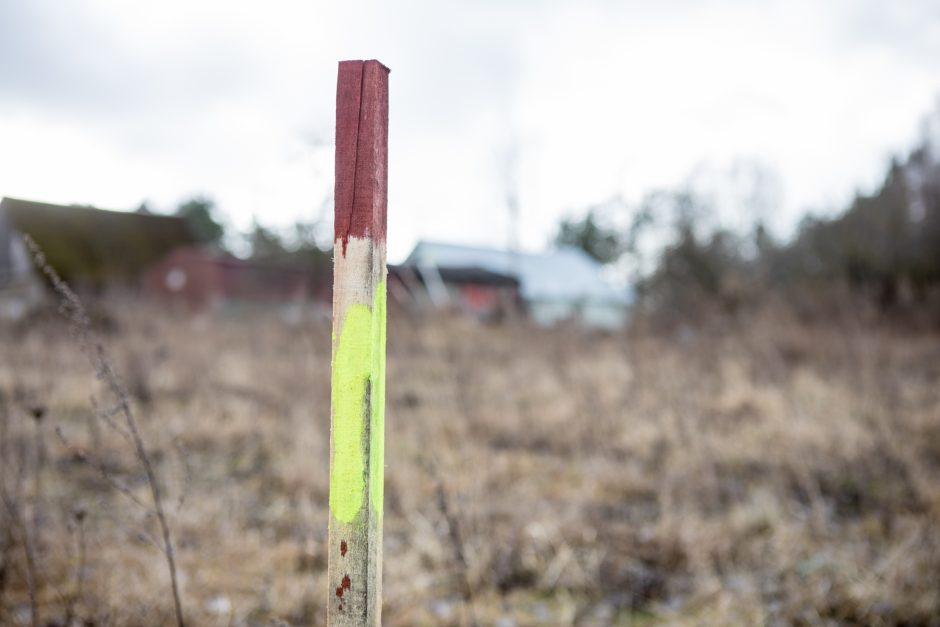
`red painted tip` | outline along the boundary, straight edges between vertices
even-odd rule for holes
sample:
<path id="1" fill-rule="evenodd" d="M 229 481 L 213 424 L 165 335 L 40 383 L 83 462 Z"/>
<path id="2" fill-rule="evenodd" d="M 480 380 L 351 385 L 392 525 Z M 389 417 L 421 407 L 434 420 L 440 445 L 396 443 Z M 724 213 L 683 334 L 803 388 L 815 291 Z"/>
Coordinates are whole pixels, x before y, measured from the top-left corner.
<path id="1" fill-rule="evenodd" d="M 341 61 L 339 65 L 337 87 L 336 129 L 334 241 L 341 241 L 343 256 L 350 237 L 372 238 L 376 241 L 386 241 L 387 187 L 388 83 L 389 69 L 376 60 L 364 61 Z"/>

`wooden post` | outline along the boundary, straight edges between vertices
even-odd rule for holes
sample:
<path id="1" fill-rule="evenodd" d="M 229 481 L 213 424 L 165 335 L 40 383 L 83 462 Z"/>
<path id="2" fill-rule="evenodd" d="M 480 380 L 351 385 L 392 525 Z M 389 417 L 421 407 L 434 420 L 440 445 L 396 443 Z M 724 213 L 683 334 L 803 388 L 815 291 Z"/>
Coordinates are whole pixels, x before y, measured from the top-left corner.
<path id="1" fill-rule="evenodd" d="M 328 625 L 380 626 L 381 622 L 382 548 L 386 315 L 386 240 L 388 95 L 388 69 L 377 61 L 340 61 L 337 84 L 332 373 L 329 550 L 329 582 Z"/>

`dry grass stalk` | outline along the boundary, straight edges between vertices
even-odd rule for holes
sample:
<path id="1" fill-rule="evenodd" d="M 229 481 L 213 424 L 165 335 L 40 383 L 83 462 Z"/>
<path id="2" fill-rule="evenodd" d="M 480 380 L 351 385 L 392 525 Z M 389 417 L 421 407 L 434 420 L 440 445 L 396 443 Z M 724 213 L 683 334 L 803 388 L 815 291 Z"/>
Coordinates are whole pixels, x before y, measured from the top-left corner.
<path id="1" fill-rule="evenodd" d="M 940 603 L 940 335 L 864 327 L 848 319 L 832 325 L 809 325 L 774 310 L 723 331 L 682 335 L 600 336 L 572 331 L 490 327 L 459 319 L 425 319 L 419 325 L 391 310 L 389 342 L 389 449 L 396 453 L 387 470 L 385 519 L 386 587 L 383 622 L 390 627 L 456 625 L 468 620 L 453 539 L 435 493 L 445 471 L 448 508 L 457 519 L 479 625 L 603 625 L 934 626 Z M 228 318 L 180 315 L 123 300 L 103 302 L 116 320 L 108 344 L 117 364 L 133 357 L 144 359 L 154 404 L 139 424 L 159 477 L 188 477 L 186 506 L 171 516 L 188 622 L 200 625 L 326 624 L 327 555 L 330 326 L 323 320 L 294 325 L 271 317 Z M 67 513 L 86 504 L 87 565 L 75 616 L 102 626 L 174 624 L 164 558 L 138 537 L 140 508 L 77 456 L 85 454 L 145 504 L 151 499 L 126 437 L 101 423 L 100 443 L 93 445 L 87 426 L 88 371 L 84 357 L 58 324 L 37 320 L 12 331 L 0 325 L 0 389 L 42 389 L 52 425 L 60 427 L 65 439 L 49 438 L 45 477 L 46 511 Z M 43 526 L 37 596 L 44 621 L 61 620 L 61 604 L 50 591 L 75 582 L 75 557 L 62 554 L 76 537 L 53 517 Z M 31 508 L 33 422 L 18 411 L 10 426 L 11 463 L 2 473 L 10 495 Z M 0 624 L 29 623 L 23 549 L 16 539 L 0 609 Z M 175 464 L 174 441 L 185 451 L 188 471 Z M 27 453 L 20 480 L 19 451 Z"/>
<path id="2" fill-rule="evenodd" d="M 177 627 L 185 625 L 178 584 L 173 541 L 164 507 L 160 484 L 140 433 L 128 395 L 114 368 L 110 357 L 103 344 L 94 334 L 90 320 L 79 298 L 59 276 L 56 270 L 47 263 L 41 250 L 31 237 L 24 235 L 24 241 L 32 254 L 36 266 L 41 269 L 61 298 L 60 310 L 70 323 L 70 329 L 77 339 L 80 347 L 90 362 L 98 379 L 104 383 L 116 402 L 116 412 L 122 416 L 136 456 L 146 476 L 152 499 L 152 506 L 158 522 L 162 537 L 162 548 L 170 578 Z"/>

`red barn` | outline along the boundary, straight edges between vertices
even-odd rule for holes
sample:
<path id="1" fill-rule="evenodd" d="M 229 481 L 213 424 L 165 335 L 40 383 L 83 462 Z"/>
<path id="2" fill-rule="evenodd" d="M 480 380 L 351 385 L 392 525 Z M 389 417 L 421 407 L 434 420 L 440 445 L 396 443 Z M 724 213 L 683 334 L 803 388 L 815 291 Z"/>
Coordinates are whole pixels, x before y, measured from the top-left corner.
<path id="1" fill-rule="evenodd" d="M 296 262 L 245 260 L 220 250 L 204 247 L 183 247 L 174 251 L 151 267 L 145 278 L 145 288 L 148 294 L 165 301 L 182 303 L 194 308 L 242 307 L 275 306 L 297 304 L 313 299 L 329 299 L 328 284 L 325 292 L 317 272 Z"/>
<path id="2" fill-rule="evenodd" d="M 519 311 L 522 305 L 519 296 L 519 281 L 513 276 L 476 267 L 420 268 L 416 266 L 403 265 L 395 266 L 389 265 L 388 270 L 388 288 L 391 301 L 408 306 L 419 304 L 426 298 L 425 304 L 438 309 L 448 309 L 477 317 L 484 320 L 497 320 Z"/>

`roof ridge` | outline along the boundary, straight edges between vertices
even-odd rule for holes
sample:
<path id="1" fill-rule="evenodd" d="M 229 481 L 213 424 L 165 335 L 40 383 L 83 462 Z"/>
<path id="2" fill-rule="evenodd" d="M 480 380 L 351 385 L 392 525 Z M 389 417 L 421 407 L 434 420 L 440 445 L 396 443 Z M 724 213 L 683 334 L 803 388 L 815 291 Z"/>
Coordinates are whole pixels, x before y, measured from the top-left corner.
<path id="1" fill-rule="evenodd" d="M 510 255 L 530 258 L 532 259 L 553 257 L 561 253 L 574 254 L 593 265 L 602 266 L 598 261 L 589 255 L 582 249 L 576 246 L 568 245 L 561 245 L 535 252 L 522 250 L 511 250 L 507 248 L 499 248 L 480 245 L 472 245 L 460 243 L 451 243 L 440 241 L 431 241 L 422 239 L 417 242 L 413 250 L 417 249 L 423 245 L 428 246 L 435 246 L 457 250 L 498 254 L 510 256 Z"/>
<path id="2" fill-rule="evenodd" d="M 0 200 L 0 205 L 7 203 L 15 205 L 34 205 L 52 209 L 73 211 L 102 212 L 109 214 L 128 215 L 132 215 L 139 218 L 145 218 L 170 219 L 176 221 L 185 219 L 181 216 L 161 214 L 145 213 L 138 213 L 130 209 L 124 210 L 103 208 L 92 205 L 84 205 L 75 203 L 68 205 L 43 201 L 37 201 L 7 196 L 3 196 Z"/>

